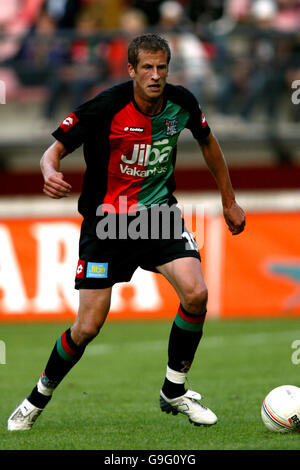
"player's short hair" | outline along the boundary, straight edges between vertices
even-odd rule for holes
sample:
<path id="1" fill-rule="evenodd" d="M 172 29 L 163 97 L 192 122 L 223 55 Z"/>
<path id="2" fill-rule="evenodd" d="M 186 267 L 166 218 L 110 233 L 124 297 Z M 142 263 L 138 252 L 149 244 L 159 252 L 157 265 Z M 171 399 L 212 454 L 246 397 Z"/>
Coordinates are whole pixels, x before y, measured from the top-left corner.
<path id="1" fill-rule="evenodd" d="M 130 43 L 128 47 L 128 62 L 134 67 L 135 71 L 138 63 L 138 55 L 140 50 L 143 50 L 149 52 L 165 51 L 167 58 L 167 64 L 169 64 L 171 57 L 171 53 L 169 45 L 167 41 L 163 38 L 156 34 L 148 33 L 150 34 L 146 34 L 139 36 L 135 37 Z"/>

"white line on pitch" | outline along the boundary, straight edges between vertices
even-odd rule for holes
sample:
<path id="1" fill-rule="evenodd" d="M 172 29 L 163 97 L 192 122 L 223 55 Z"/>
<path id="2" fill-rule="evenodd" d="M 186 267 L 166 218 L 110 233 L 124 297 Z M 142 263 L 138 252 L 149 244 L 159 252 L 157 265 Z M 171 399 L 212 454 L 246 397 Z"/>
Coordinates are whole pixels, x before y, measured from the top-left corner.
<path id="1" fill-rule="evenodd" d="M 244 346 L 248 346 L 271 343 L 283 343 L 290 340 L 300 339 L 300 331 L 288 330 L 289 331 L 253 333 L 234 335 L 235 334 L 220 336 L 210 336 L 204 337 L 201 344 L 201 348 L 220 347 L 227 345 L 231 345 L 233 346 L 242 344 Z M 113 353 L 117 351 L 119 352 L 122 350 L 131 351 L 162 350 L 167 348 L 167 339 L 164 341 L 150 341 L 140 342 L 130 341 L 118 344 L 108 343 L 92 344 L 87 347 L 86 354 L 92 356 Z"/>
<path id="2" fill-rule="evenodd" d="M 167 347 L 167 341 L 154 341 L 136 342 L 127 342 L 116 344 L 111 344 L 105 343 L 92 345 L 88 346 L 87 351 L 86 349 L 86 354 L 91 355 L 95 355 L 111 353 L 122 350 L 131 351 L 157 350 L 160 350 Z"/>

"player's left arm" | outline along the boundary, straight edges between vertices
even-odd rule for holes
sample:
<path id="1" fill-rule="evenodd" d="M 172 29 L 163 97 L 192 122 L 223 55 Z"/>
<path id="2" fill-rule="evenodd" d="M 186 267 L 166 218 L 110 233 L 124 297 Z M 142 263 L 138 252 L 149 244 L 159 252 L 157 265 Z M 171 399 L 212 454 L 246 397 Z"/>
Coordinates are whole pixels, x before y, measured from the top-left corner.
<path id="1" fill-rule="evenodd" d="M 206 163 L 210 171 L 215 179 L 221 194 L 223 209 L 223 214 L 229 229 L 233 235 L 237 235 L 243 231 L 245 226 L 245 215 L 243 210 L 235 200 L 235 196 L 230 177 L 227 164 L 219 144 L 212 132 L 211 131 L 207 137 L 197 141 L 200 147 Z"/>

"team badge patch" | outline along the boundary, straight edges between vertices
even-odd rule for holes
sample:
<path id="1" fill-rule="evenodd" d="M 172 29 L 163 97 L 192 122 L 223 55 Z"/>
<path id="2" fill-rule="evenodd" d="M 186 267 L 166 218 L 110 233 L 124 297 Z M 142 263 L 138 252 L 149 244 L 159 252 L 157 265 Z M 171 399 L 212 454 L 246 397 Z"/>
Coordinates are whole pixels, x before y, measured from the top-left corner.
<path id="1" fill-rule="evenodd" d="M 178 123 L 177 119 L 169 120 L 168 119 L 164 122 L 166 122 L 166 133 L 168 136 L 172 136 L 178 133 L 177 125 Z"/>
<path id="2" fill-rule="evenodd" d="M 107 278 L 108 276 L 108 263 L 104 263 L 88 262 L 87 267 L 86 274 L 86 278 Z"/>
<path id="3" fill-rule="evenodd" d="M 85 261 L 83 260 L 79 260 L 77 265 L 76 274 L 76 278 L 82 279 L 84 277 L 84 273 Z"/>
<path id="4" fill-rule="evenodd" d="M 70 113 L 64 121 L 60 124 L 60 128 L 65 132 L 67 132 L 79 121 L 77 117 L 74 113 Z"/>
<path id="5" fill-rule="evenodd" d="M 183 360 L 185 361 L 181 361 L 182 368 L 179 370 L 182 372 L 187 373 L 189 370 L 191 366 L 191 362 L 187 361 Z"/>

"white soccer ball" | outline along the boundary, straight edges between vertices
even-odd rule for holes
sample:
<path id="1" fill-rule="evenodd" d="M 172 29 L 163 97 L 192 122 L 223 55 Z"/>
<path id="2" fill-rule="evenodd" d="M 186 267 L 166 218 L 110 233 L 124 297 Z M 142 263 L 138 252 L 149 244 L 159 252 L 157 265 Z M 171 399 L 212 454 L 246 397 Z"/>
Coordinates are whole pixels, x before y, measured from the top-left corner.
<path id="1" fill-rule="evenodd" d="M 270 391 L 264 400 L 261 409 L 261 417 L 264 424 L 270 431 L 277 432 L 300 431 L 300 388 L 292 385 L 282 385 Z"/>

